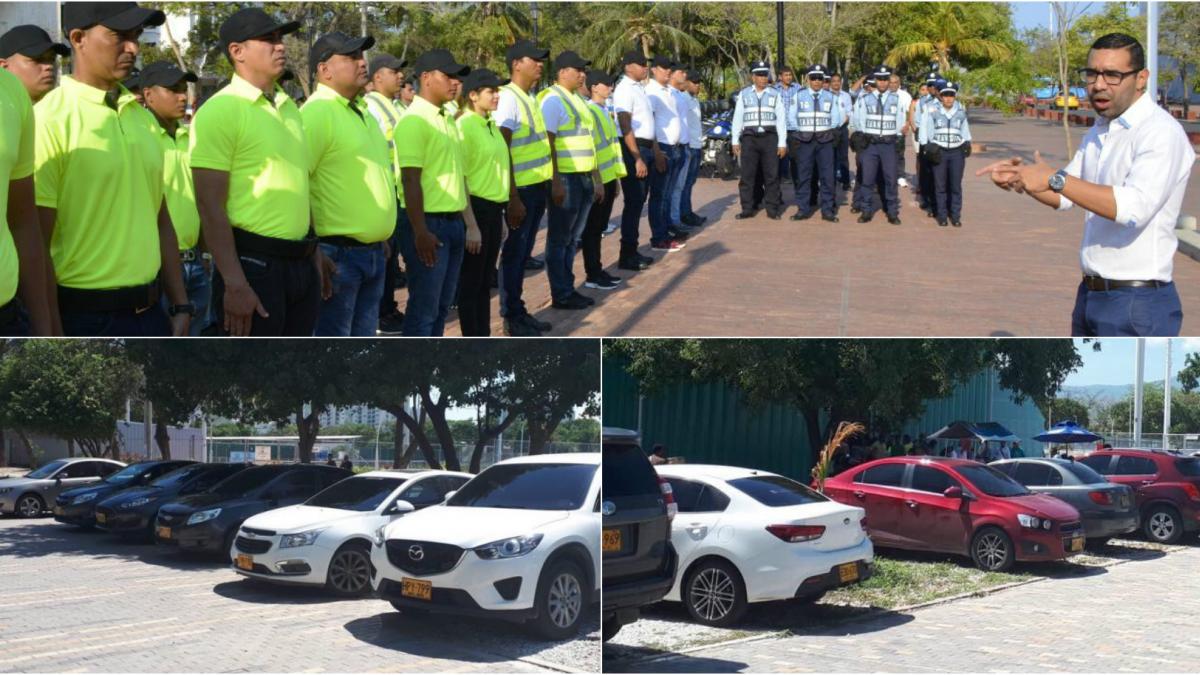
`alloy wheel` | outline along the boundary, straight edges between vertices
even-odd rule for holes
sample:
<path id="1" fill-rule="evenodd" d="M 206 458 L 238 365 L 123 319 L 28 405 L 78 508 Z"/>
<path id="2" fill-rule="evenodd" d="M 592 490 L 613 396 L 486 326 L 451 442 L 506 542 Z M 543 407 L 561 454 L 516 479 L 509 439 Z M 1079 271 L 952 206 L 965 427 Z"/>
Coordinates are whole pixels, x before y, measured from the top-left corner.
<path id="1" fill-rule="evenodd" d="M 725 571 L 715 568 L 706 568 L 696 575 L 692 583 L 689 595 L 693 606 L 700 615 L 707 621 L 718 621 L 725 617 L 734 608 L 736 587 L 734 581 Z"/>
<path id="2" fill-rule="evenodd" d="M 988 570 L 994 570 L 1002 566 L 1008 555 L 1008 545 L 998 533 L 990 532 L 980 537 L 976 545 L 977 557 Z"/>
<path id="3" fill-rule="evenodd" d="M 549 616 L 552 622 L 559 628 L 568 628 L 578 620 L 582 607 L 582 590 L 578 579 L 573 574 L 563 573 L 558 575 L 550 585 L 547 606 Z"/>
<path id="4" fill-rule="evenodd" d="M 1165 541 L 1171 538 L 1174 533 L 1176 526 L 1175 521 L 1171 514 L 1161 511 L 1153 514 L 1150 519 L 1149 526 L 1151 532 L 1155 539 L 1161 541 Z"/>
<path id="5" fill-rule="evenodd" d="M 42 505 L 39 499 L 35 496 L 26 496 L 20 500 L 17 508 L 18 512 L 22 517 L 29 518 L 38 516 L 42 511 Z"/>
<path id="6" fill-rule="evenodd" d="M 338 552 L 331 561 L 329 572 L 329 580 L 334 589 L 341 593 L 350 594 L 356 594 L 361 592 L 369 581 L 370 575 L 369 564 L 361 551 L 351 549 Z"/>

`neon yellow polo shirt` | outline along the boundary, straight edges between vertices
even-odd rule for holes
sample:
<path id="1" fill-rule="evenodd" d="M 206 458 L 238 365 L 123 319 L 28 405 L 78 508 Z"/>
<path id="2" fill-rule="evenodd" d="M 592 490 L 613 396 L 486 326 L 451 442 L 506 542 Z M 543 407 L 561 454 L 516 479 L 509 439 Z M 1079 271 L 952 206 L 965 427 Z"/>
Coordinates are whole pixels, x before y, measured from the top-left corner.
<path id="1" fill-rule="evenodd" d="M 37 206 L 57 209 L 50 250 L 59 286 L 86 289 L 112 289 L 147 284 L 158 276 L 160 261 L 157 217 L 163 203 L 163 153 L 152 128 L 158 124 L 151 113 L 137 103 L 132 93 L 120 86 L 115 110 L 104 102 L 108 93 L 64 76 L 60 86 L 35 105 L 35 182 Z"/>
<path id="2" fill-rule="evenodd" d="M 495 123 L 490 119 L 469 110 L 457 119 L 457 125 L 462 138 L 462 155 L 468 190 L 471 195 L 494 202 L 507 203 L 510 193 L 509 149 Z"/>
<path id="3" fill-rule="evenodd" d="M 161 125 L 155 125 L 164 155 L 164 179 L 165 195 L 169 214 L 177 236 L 179 249 L 185 251 L 194 248 L 199 241 L 200 229 L 200 220 L 194 192 L 193 178 L 188 159 L 190 138 L 187 127 L 181 124 L 177 126 L 175 137 L 171 137 Z"/>
<path id="4" fill-rule="evenodd" d="M 260 235 L 295 241 L 307 237 L 310 215 L 308 170 L 309 164 L 301 114 L 294 101 L 277 85 L 272 101 L 263 92 L 235 74 L 230 83 L 215 94 L 197 110 L 191 129 L 190 161 L 192 167 L 227 172 L 229 176 L 229 193 L 226 203 L 227 216 L 232 226 Z"/>
<path id="5" fill-rule="evenodd" d="M 395 195 L 396 187 L 386 139 L 361 97 L 353 102 L 358 112 L 351 108 L 351 102 L 326 85 L 318 84 L 315 91 L 301 109 L 310 162 L 310 187 L 314 227 L 318 236 L 347 236 L 364 243 L 380 242 L 389 238 L 395 230 L 397 210 Z"/>
<path id="6" fill-rule="evenodd" d="M 0 230 L 0 306 L 6 305 L 15 297 L 19 281 L 18 256 L 7 220 L 9 188 L 9 182 L 26 178 L 34 173 L 34 118 L 31 100 L 19 79 L 6 70 L 0 69 L 0 223 L 4 223 Z"/>
<path id="7" fill-rule="evenodd" d="M 467 203 L 457 127 L 449 114 L 418 95 L 412 102 L 396 127 L 396 146 L 397 164 L 399 168 L 422 168 L 421 183 L 424 200 L 424 210 L 433 214 L 463 211 Z"/>

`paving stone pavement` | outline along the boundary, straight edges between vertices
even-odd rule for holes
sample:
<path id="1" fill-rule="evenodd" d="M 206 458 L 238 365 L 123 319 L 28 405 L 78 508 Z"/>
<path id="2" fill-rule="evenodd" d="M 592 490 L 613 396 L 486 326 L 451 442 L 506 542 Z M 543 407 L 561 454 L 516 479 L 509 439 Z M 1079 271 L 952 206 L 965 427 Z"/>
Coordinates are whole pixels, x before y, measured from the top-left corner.
<path id="1" fill-rule="evenodd" d="M 530 639 L 520 627 L 498 622 L 435 617 L 416 619 L 403 617 L 379 599 L 341 600 L 318 590 L 267 585 L 244 580 L 219 562 L 182 556 L 154 545 L 128 543 L 101 533 L 80 531 L 45 518 L 30 520 L 0 518 L 0 672 L 460 672 L 513 673 L 578 670 L 599 672 L 598 614 L 586 637 L 560 645 Z"/>
<path id="2" fill-rule="evenodd" d="M 737 643 L 632 663 L 604 663 L 604 672 L 1195 672 L 1200 659 L 1200 631 L 1196 630 L 1195 607 L 1200 595 L 1200 544 L 1193 540 L 1187 547 L 1150 560 L 1132 562 L 1098 570 L 1091 576 L 1048 580 L 1012 588 L 983 597 L 960 600 L 903 613 L 889 612 L 868 620 L 840 624 L 806 634 Z"/>

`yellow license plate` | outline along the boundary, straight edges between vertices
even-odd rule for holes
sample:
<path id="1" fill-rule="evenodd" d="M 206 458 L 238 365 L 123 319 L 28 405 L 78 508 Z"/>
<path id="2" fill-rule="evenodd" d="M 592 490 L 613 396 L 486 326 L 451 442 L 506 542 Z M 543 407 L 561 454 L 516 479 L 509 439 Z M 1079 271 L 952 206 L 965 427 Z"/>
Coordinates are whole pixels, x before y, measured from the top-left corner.
<path id="1" fill-rule="evenodd" d="M 64 510 L 63 508 L 59 506 L 55 506 L 53 510 L 53 513 L 58 516 L 62 516 L 64 514 Z"/>
<path id="2" fill-rule="evenodd" d="M 171 539 L 171 528 L 163 526 L 159 526 L 157 529 L 157 537 L 164 539 Z"/>
<path id="3" fill-rule="evenodd" d="M 622 532 L 618 529 L 605 529 L 602 534 L 602 552 L 619 552 L 622 548 Z"/>
<path id="4" fill-rule="evenodd" d="M 96 514 L 96 522 L 102 524 L 106 522 L 106 514 L 98 512 Z"/>
<path id="5" fill-rule="evenodd" d="M 253 560 L 252 556 L 244 554 L 237 554 L 235 561 L 236 566 L 241 569 L 251 571 L 253 570 Z"/>
<path id="6" fill-rule="evenodd" d="M 1084 537 L 1073 537 L 1070 542 L 1070 552 L 1078 552 L 1083 550 L 1084 548 L 1085 541 Z"/>
<path id="7" fill-rule="evenodd" d="M 857 563 L 847 563 L 838 566 L 838 574 L 841 583 L 847 583 L 855 581 L 859 578 Z"/>
<path id="8" fill-rule="evenodd" d="M 402 583 L 401 596 L 408 597 L 428 601 L 432 600 L 432 582 L 408 578 L 403 578 Z"/>

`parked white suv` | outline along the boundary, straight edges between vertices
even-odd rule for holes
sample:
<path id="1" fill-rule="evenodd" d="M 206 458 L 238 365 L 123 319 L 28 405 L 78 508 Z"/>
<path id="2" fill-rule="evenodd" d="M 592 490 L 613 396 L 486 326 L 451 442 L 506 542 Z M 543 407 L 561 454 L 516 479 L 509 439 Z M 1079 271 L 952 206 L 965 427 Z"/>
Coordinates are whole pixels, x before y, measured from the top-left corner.
<path id="1" fill-rule="evenodd" d="M 747 609 L 748 603 L 792 599 L 804 602 L 815 602 L 831 588 L 864 580 L 873 573 L 873 547 L 864 527 L 865 511 L 859 507 L 843 505 L 791 479 L 768 472 L 729 466 L 672 464 L 656 466 L 659 475 L 670 483 L 678 511 L 672 527 L 672 543 L 679 556 L 679 573 L 665 600 L 682 602 L 694 620 L 707 625 L 727 626 L 737 622 Z"/>
<path id="2" fill-rule="evenodd" d="M 276 509 L 253 516 L 241 525 L 230 552 L 233 569 L 241 575 L 278 583 L 324 586 L 334 593 L 349 596 L 360 595 L 370 590 L 370 559 L 371 537 L 376 530 L 402 516 L 442 502 L 447 494 L 457 490 L 473 476 L 466 473 L 443 471 L 372 471 L 341 480 L 300 504 Z"/>
<path id="3" fill-rule="evenodd" d="M 600 453 L 570 453 L 513 458 L 486 468 L 443 503 L 379 528 L 375 536 L 371 559 L 376 572 L 372 586 L 401 612 L 418 614 L 427 611 L 498 618 L 525 623 L 548 639 L 564 639 L 577 633 L 593 602 L 598 601 L 601 575 Z"/>

